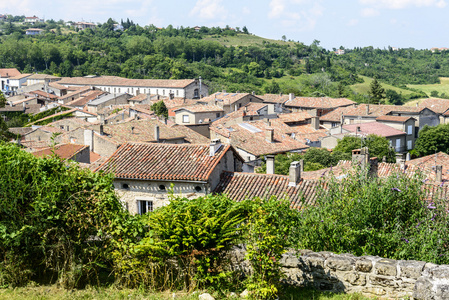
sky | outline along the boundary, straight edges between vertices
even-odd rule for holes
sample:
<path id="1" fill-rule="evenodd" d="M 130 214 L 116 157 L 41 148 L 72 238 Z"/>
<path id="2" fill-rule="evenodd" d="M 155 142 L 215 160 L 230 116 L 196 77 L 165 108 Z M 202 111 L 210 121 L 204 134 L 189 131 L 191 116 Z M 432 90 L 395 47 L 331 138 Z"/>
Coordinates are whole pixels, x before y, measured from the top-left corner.
<path id="1" fill-rule="evenodd" d="M 434 47 L 449 47 L 449 24 L 447 20 L 449 15 L 449 0 L 269 0 L 125 0 L 74 0 L 70 1 L 40 0 L 0 0 L 0 14 L 35 16 L 47 19 L 74 21 L 106 22 L 110 17 L 117 21 L 129 19 L 142 26 L 153 24 L 158 27 L 165 27 L 171 25 L 175 27 L 214 26 L 247 27 L 249 32 L 262 37 L 279 40 L 285 35 L 287 39 L 310 45 L 314 40 L 318 40 L 321 46 L 329 50 L 342 46 L 348 48 L 373 46 L 381 49 L 389 47 L 427 49 Z"/>

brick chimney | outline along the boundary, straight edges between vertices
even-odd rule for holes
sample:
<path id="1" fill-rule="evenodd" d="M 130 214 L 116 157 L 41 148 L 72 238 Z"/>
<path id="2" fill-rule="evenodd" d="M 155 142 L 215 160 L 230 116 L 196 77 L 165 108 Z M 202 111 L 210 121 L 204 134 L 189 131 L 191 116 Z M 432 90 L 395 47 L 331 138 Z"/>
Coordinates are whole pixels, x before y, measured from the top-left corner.
<path id="1" fill-rule="evenodd" d="M 270 128 L 267 128 L 266 133 L 266 139 L 269 143 L 273 143 L 274 141 L 274 129 Z"/>
<path id="2" fill-rule="evenodd" d="M 319 117 L 315 116 L 311 118 L 311 125 L 313 129 L 318 130 L 320 126 L 319 121 Z"/>
<path id="3" fill-rule="evenodd" d="M 442 176 L 442 165 L 437 165 L 435 166 L 436 178 L 436 182 L 441 183 L 443 181 Z"/>
<path id="4" fill-rule="evenodd" d="M 301 164 L 299 161 L 295 161 L 290 164 L 289 173 L 289 182 L 288 186 L 292 187 L 296 187 L 296 186 L 301 180 Z"/>
<path id="5" fill-rule="evenodd" d="M 158 125 L 156 125 L 154 129 L 154 138 L 157 143 L 159 143 L 160 139 L 160 129 Z"/>
<path id="6" fill-rule="evenodd" d="M 275 165 L 274 161 L 275 157 L 274 155 L 266 155 L 266 173 L 269 174 L 275 174 Z"/>
<path id="7" fill-rule="evenodd" d="M 210 156 L 214 156 L 216 152 L 220 149 L 221 145 L 220 139 L 215 139 L 211 141 L 210 146 Z"/>
<path id="8" fill-rule="evenodd" d="M 289 99 L 290 101 L 294 99 L 295 98 L 295 94 L 293 93 L 289 93 Z"/>

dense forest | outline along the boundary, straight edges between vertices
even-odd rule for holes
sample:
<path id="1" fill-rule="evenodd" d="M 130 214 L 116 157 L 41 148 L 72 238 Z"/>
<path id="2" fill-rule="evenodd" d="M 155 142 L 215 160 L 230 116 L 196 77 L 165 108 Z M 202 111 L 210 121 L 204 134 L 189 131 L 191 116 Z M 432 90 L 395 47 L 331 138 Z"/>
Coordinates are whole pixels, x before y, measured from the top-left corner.
<path id="1" fill-rule="evenodd" d="M 37 72 L 63 76 L 112 75 L 134 78 L 182 79 L 200 76 L 209 83 L 213 91 L 225 89 L 232 92 L 281 93 L 293 92 L 298 95 L 315 96 L 347 97 L 362 102 L 364 98 L 352 92 L 347 86 L 363 81 L 359 76 L 377 77 L 379 81 L 407 89 L 406 84 L 416 84 L 437 83 L 442 76 L 449 76 L 449 52 L 433 52 L 429 50 L 403 49 L 376 49 L 372 47 L 345 49 L 345 55 L 336 55 L 335 51 L 323 49 L 317 39 L 310 45 L 292 41 L 279 41 L 260 39 L 260 43 L 249 43 L 238 46 L 225 45 L 217 41 L 217 38 L 230 37 L 243 37 L 251 35 L 246 27 L 238 28 L 201 27 L 197 32 L 194 28 L 172 27 L 158 28 L 153 25 L 142 27 L 129 20 L 121 21 L 124 30 L 114 30 L 115 21 L 111 19 L 94 29 L 78 30 L 65 24 L 62 20 L 58 21 L 51 20 L 32 26 L 44 29 L 44 34 L 31 36 L 25 35 L 26 26 L 18 22 L 22 20 L 23 16 L 11 17 L 0 24 L 0 68 L 15 67 L 26 73 Z M 427 96 L 417 91 L 408 98 Z"/>

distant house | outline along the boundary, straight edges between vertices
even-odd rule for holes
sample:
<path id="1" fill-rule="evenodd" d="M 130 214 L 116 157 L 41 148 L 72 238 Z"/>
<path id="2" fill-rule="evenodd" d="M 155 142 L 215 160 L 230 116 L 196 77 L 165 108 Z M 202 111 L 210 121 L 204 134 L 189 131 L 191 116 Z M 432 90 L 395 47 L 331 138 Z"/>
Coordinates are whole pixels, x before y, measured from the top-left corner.
<path id="1" fill-rule="evenodd" d="M 74 27 L 79 29 L 81 30 L 88 29 L 86 28 L 94 29 L 96 28 L 96 24 L 88 22 L 74 22 L 73 25 Z"/>
<path id="2" fill-rule="evenodd" d="M 294 97 L 292 100 L 290 96 L 289 100 L 284 102 L 284 107 L 294 112 L 299 111 L 307 111 L 319 117 L 340 107 L 346 107 L 354 105 L 355 103 L 354 101 L 344 98 L 313 97 Z"/>
<path id="3" fill-rule="evenodd" d="M 5 21 L 7 19 L 7 15 L 1 14 L 0 15 L 0 21 Z"/>
<path id="4" fill-rule="evenodd" d="M 0 70 L 0 84 L 1 90 L 4 94 L 9 95 L 12 91 L 12 89 L 10 85 L 10 79 L 21 75 L 21 73 L 15 68 L 3 68 L 1 69 Z"/>
<path id="5" fill-rule="evenodd" d="M 26 30 L 25 34 L 28 35 L 38 35 L 44 32 L 44 30 L 43 29 L 35 28 L 30 28 Z"/>
<path id="6" fill-rule="evenodd" d="M 32 17 L 25 17 L 24 22 L 22 22 L 26 25 L 35 25 L 35 24 L 44 22 L 44 20 L 39 18 L 39 17 L 34 16 Z"/>
<path id="7" fill-rule="evenodd" d="M 218 92 L 207 97 L 201 99 L 201 101 L 213 104 L 221 107 L 226 114 L 235 111 L 249 103 L 255 102 L 257 103 L 261 103 L 264 101 L 257 96 L 249 93 L 228 93 L 224 91 L 222 92 Z"/>
<path id="8" fill-rule="evenodd" d="M 230 145 L 224 145 L 217 141 L 209 145 L 185 145 L 136 143 L 125 143 L 105 162 L 95 171 L 100 172 L 111 172 L 115 175 L 114 186 L 121 200 L 130 212 L 134 214 L 142 214 L 169 203 L 169 193 L 189 198 L 194 198 L 211 193 L 219 183 L 222 172 L 227 171 L 232 172 L 241 170 L 243 161 Z"/>
<path id="9" fill-rule="evenodd" d="M 338 55 L 342 55 L 345 54 L 345 50 L 341 49 L 339 49 L 334 52 L 334 53 Z"/>

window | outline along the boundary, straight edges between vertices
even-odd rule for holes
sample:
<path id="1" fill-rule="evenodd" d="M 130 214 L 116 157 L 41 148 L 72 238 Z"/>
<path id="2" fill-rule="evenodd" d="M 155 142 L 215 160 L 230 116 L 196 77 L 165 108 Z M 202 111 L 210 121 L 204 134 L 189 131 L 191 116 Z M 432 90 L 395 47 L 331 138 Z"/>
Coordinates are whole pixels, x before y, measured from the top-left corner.
<path id="1" fill-rule="evenodd" d="M 195 188 L 194 188 L 196 192 L 200 192 L 202 190 L 201 186 L 195 186 Z"/>
<path id="2" fill-rule="evenodd" d="M 138 200 L 137 202 L 138 208 L 138 214 L 142 215 L 148 212 L 152 212 L 153 210 L 153 201 L 142 200 Z"/>
<path id="3" fill-rule="evenodd" d="M 407 133 L 408 135 L 412 135 L 413 133 L 413 129 L 412 125 L 408 125 L 407 128 Z"/>
<path id="4" fill-rule="evenodd" d="M 216 113 L 216 117 L 219 118 L 220 117 L 220 113 Z"/>
<path id="5" fill-rule="evenodd" d="M 194 98 L 199 98 L 199 91 L 200 90 L 196 89 L 194 91 Z"/>
<path id="6" fill-rule="evenodd" d="M 182 115 L 183 123 L 189 123 L 189 115 L 183 115 L 183 117 Z"/>
<path id="7" fill-rule="evenodd" d="M 127 189 L 128 190 L 129 189 L 129 185 L 125 183 L 124 183 L 120 186 L 122 186 L 122 189 Z"/>
<path id="8" fill-rule="evenodd" d="M 412 148 L 412 140 L 408 140 L 407 143 L 407 150 L 411 150 Z"/>
<path id="9" fill-rule="evenodd" d="M 332 122 L 331 127 L 333 128 L 338 126 L 336 122 Z"/>
<path id="10" fill-rule="evenodd" d="M 176 90 L 176 96 L 180 95 L 179 94 L 179 90 Z"/>
<path id="11" fill-rule="evenodd" d="M 401 150 L 401 139 L 397 138 L 399 139 L 396 139 L 396 152 L 400 152 Z"/>
<path id="12" fill-rule="evenodd" d="M 159 190 L 161 191 L 165 191 L 166 189 L 165 185 L 159 185 Z"/>

